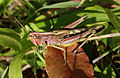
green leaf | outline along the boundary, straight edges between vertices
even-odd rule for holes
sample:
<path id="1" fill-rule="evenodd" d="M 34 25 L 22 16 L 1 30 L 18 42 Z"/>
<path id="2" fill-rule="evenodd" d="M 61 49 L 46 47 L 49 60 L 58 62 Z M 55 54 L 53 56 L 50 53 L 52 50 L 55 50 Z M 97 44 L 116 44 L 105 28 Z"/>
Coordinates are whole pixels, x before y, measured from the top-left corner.
<path id="1" fill-rule="evenodd" d="M 23 0 L 23 1 L 26 5 L 27 7 L 32 9 L 35 10 L 34 6 L 27 0 Z"/>
<path id="2" fill-rule="evenodd" d="M 10 29 L 4 28 L 0 28 L 0 45 L 7 46 L 14 49 L 14 50 L 19 51 L 22 49 L 21 42 L 20 43 L 20 38 L 15 31 L 14 31 Z"/>
<path id="3" fill-rule="evenodd" d="M 22 41 L 22 46 L 24 46 L 22 49 L 21 53 L 20 51 L 18 55 L 16 55 L 10 63 L 9 70 L 9 78 L 22 78 L 22 72 L 21 67 L 22 59 L 25 54 L 25 53 L 29 51 L 30 48 L 31 50 L 31 46 L 32 46 L 29 41 L 29 40 L 26 39 L 28 38 L 24 38 Z"/>
<path id="4" fill-rule="evenodd" d="M 69 11 L 69 13 L 64 14 L 59 17 L 55 18 L 53 18 L 53 23 L 54 29 L 57 29 L 62 28 L 62 27 L 67 25 L 73 22 L 74 21 L 78 20 L 79 18 L 86 14 L 88 15 L 88 17 L 85 21 L 80 24 L 80 26 L 93 25 L 97 24 L 95 23 L 100 23 L 101 24 L 103 22 L 108 22 L 109 20 L 108 16 L 106 15 L 104 10 L 101 6 L 95 5 L 93 6 L 87 7 L 84 9 L 85 8 L 76 9 L 78 10 Z M 37 20 L 34 24 L 38 27 L 46 31 L 48 30 L 46 29 L 50 29 L 48 31 L 50 30 L 51 23 L 52 22 L 43 20 L 39 19 L 41 20 Z"/>
<path id="5" fill-rule="evenodd" d="M 104 76 L 104 78 L 116 78 L 116 76 L 115 72 L 112 67 L 110 63 L 105 69 L 103 72 Z"/>
<path id="6" fill-rule="evenodd" d="M 5 70 L 4 71 L 4 72 L 1 77 L 1 78 L 5 78 L 5 76 L 8 70 L 8 65 Z"/>
<path id="7" fill-rule="evenodd" d="M 114 13 L 108 9 L 105 8 L 105 10 L 111 22 L 115 28 L 116 29 L 117 29 L 119 33 L 120 31 L 120 22 L 116 15 L 114 15 Z"/>
<path id="8" fill-rule="evenodd" d="M 31 28 L 35 31 L 38 32 L 43 32 L 43 30 L 39 28 L 33 23 L 29 23 Z"/>
<path id="9" fill-rule="evenodd" d="M 115 72 L 112 67 L 110 63 L 104 70 L 103 72 L 101 71 L 97 65 L 95 65 L 94 69 L 95 73 L 95 77 L 100 78 L 116 78 L 116 76 Z"/>
<path id="10" fill-rule="evenodd" d="M 53 8 L 64 8 L 77 7 L 79 5 L 80 7 L 79 3 L 80 5 L 80 1 L 71 1 L 67 2 L 63 2 L 59 3 L 46 6 L 43 7 L 37 10 L 38 11 L 42 9 Z"/>
<path id="11" fill-rule="evenodd" d="M 35 52 L 39 58 L 43 63 L 44 65 L 45 63 L 45 62 L 44 58 L 40 55 L 38 51 L 35 51 Z"/>
<path id="12" fill-rule="evenodd" d="M 76 8 L 80 7 L 86 0 L 81 0 L 79 4 Z"/>
<path id="13" fill-rule="evenodd" d="M 9 78 L 22 78 L 21 64 L 22 58 L 24 54 L 24 53 L 21 52 L 20 54 L 16 55 L 10 63 L 9 70 Z"/>

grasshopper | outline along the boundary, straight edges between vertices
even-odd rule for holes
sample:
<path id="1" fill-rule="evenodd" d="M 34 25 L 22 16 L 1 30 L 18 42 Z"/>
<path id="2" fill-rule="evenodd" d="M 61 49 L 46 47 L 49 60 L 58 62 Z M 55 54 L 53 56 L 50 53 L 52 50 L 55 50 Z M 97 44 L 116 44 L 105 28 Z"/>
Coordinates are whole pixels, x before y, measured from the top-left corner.
<path id="1" fill-rule="evenodd" d="M 62 29 L 60 30 L 56 30 L 48 32 L 34 32 L 30 33 L 30 38 L 33 44 L 37 45 L 38 46 L 45 46 L 43 47 L 47 46 L 51 46 L 61 50 L 64 51 L 64 55 L 65 65 L 66 63 L 66 51 L 62 48 L 61 48 L 57 46 L 61 45 L 66 47 L 71 45 L 77 42 L 79 42 L 80 39 L 86 36 L 88 36 L 84 42 L 78 47 L 79 48 L 75 50 L 74 53 L 74 55 L 77 51 L 79 49 L 83 46 L 88 39 L 89 38 L 94 35 L 97 31 L 98 30 L 102 28 L 104 26 L 101 26 L 93 27 L 89 29 L 82 28 L 76 29 L 72 29 L 75 27 L 80 23 L 84 21 L 88 16 L 89 15 L 85 15 L 76 21 L 66 26 Z"/>

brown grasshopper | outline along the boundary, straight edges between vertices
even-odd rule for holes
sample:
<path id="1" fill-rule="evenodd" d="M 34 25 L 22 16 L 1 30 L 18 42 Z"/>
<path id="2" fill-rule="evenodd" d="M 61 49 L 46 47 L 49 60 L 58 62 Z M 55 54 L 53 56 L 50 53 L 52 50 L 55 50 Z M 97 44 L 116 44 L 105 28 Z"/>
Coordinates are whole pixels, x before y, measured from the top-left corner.
<path id="1" fill-rule="evenodd" d="M 77 51 L 79 49 L 83 46 L 88 39 L 89 38 L 94 35 L 97 31 L 98 30 L 104 27 L 102 26 L 93 27 L 87 30 L 88 29 L 83 28 L 77 29 L 72 29 L 75 27 L 80 23 L 85 20 L 88 16 L 89 15 L 85 15 L 76 21 L 66 26 L 62 29 L 60 30 L 56 30 L 49 32 L 34 32 L 30 33 L 30 38 L 33 44 L 37 45 L 38 46 L 51 46 L 61 50 L 64 51 L 64 55 L 65 65 L 66 63 L 66 51 L 62 48 L 58 47 L 58 45 L 61 45 L 66 47 L 71 45 L 77 42 L 79 42 L 80 39 L 86 36 L 88 36 L 84 42 L 78 47 L 79 48 L 75 50 L 74 53 L 74 55 Z"/>

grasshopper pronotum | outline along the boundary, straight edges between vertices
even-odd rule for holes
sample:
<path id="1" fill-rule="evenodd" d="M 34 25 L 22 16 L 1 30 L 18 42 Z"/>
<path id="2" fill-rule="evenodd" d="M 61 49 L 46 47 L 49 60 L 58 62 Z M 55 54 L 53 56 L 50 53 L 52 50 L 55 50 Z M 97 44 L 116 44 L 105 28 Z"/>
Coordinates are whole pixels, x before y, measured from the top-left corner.
<path id="1" fill-rule="evenodd" d="M 78 49 L 80 49 L 84 44 L 87 40 L 89 38 L 95 34 L 97 30 L 101 29 L 103 26 L 101 26 L 93 27 L 87 30 L 87 29 L 84 28 L 80 29 L 82 28 L 78 29 L 72 29 L 75 27 L 85 19 L 87 18 L 87 15 L 85 15 L 76 21 L 66 26 L 62 29 L 60 30 L 56 30 L 49 32 L 34 32 L 30 33 L 30 38 L 33 44 L 37 45 L 38 46 L 51 46 L 61 50 L 64 51 L 64 55 L 65 65 L 66 63 L 66 51 L 62 48 L 58 47 L 58 45 L 66 46 L 66 47 L 73 44 L 80 41 L 78 40 L 82 38 L 84 38 L 82 37 L 88 36 L 84 42 L 79 46 L 81 47 L 77 47 L 79 48 L 75 50 L 74 53 L 76 53 Z"/>

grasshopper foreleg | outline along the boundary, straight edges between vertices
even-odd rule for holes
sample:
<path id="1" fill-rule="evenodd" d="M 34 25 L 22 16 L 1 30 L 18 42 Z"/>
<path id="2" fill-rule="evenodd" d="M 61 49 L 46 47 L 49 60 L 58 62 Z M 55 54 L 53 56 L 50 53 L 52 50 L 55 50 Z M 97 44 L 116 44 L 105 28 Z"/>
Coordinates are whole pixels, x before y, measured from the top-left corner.
<path id="1" fill-rule="evenodd" d="M 73 54 L 76 54 L 79 49 L 88 41 L 88 39 L 92 37 L 96 32 L 94 29 L 91 33 L 92 33 L 92 34 L 88 36 L 85 40 L 78 48 L 74 50 Z M 79 54 L 81 54 L 80 52 Z"/>
<path id="2" fill-rule="evenodd" d="M 65 49 L 55 45 L 52 45 L 53 47 L 61 50 L 64 52 L 64 59 L 65 61 L 64 66 L 66 64 L 67 60 L 66 54 L 66 50 Z"/>

